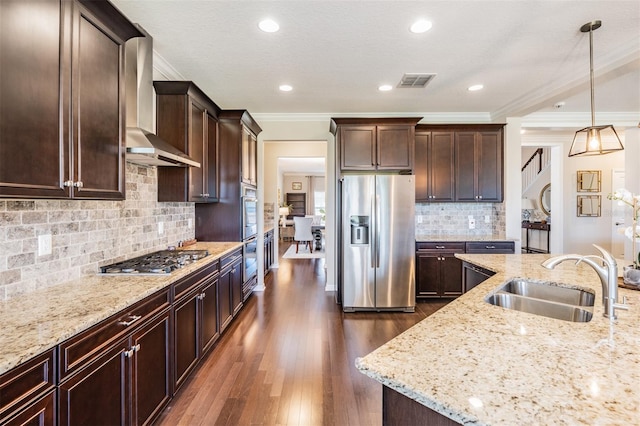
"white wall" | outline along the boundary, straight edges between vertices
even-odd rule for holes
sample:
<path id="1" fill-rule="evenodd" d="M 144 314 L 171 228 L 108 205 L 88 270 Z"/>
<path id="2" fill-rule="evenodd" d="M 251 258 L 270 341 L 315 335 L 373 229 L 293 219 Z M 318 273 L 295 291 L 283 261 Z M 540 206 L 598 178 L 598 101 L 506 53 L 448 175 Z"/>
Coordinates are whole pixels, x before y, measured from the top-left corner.
<path id="1" fill-rule="evenodd" d="M 258 137 L 258 152 L 259 176 L 258 197 L 265 202 L 278 202 L 278 187 L 281 187 L 281 194 L 285 193 L 282 177 L 278 176 L 277 163 L 278 157 L 326 157 L 326 176 L 335 176 L 335 143 L 333 135 L 329 131 L 329 120 L 305 121 L 271 121 L 256 114 L 254 116 L 263 130 Z M 336 271 L 335 246 L 336 242 L 335 229 L 335 187 L 329 178 L 326 190 L 327 202 L 326 231 L 325 244 L 326 250 L 325 259 L 327 270 L 326 291 L 335 291 Z M 276 252 L 278 249 L 278 229 L 275 230 Z M 259 286 L 264 284 L 259 281 Z"/>

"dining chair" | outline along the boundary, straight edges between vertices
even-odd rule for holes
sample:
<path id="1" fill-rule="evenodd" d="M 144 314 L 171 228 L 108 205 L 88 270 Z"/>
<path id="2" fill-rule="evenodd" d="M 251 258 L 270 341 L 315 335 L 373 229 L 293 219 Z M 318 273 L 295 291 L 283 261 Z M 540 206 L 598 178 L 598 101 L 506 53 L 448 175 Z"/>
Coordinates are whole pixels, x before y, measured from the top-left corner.
<path id="1" fill-rule="evenodd" d="M 313 237 L 311 229 L 312 225 L 313 219 L 312 217 L 294 217 L 294 240 L 296 243 L 296 253 L 298 253 L 299 247 L 299 243 L 302 242 L 306 243 L 309 248 L 309 252 L 313 252 Z"/>

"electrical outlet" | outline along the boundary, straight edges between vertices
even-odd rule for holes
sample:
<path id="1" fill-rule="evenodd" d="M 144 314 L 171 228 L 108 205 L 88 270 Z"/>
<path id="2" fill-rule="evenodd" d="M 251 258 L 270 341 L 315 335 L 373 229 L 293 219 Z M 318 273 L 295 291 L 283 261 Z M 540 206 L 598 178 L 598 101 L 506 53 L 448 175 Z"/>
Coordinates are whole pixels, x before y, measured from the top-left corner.
<path id="1" fill-rule="evenodd" d="M 164 233 L 164 223 L 162 222 L 158 222 L 158 233 L 159 235 L 163 235 Z"/>
<path id="2" fill-rule="evenodd" d="M 52 235 L 50 234 L 38 235 L 38 256 L 43 256 L 52 254 Z"/>
<path id="3" fill-rule="evenodd" d="M 188 229 L 192 229 L 192 220 L 190 217 L 187 222 Z"/>
<path id="4" fill-rule="evenodd" d="M 489 223 L 491 222 L 490 217 L 490 215 L 485 215 L 485 223 Z"/>
<path id="5" fill-rule="evenodd" d="M 476 225 L 475 219 L 469 219 L 469 229 L 475 229 L 475 225 Z"/>
<path id="6" fill-rule="evenodd" d="M 423 219 L 421 215 L 418 215 L 417 218 L 417 223 L 421 224 L 423 221 Z"/>

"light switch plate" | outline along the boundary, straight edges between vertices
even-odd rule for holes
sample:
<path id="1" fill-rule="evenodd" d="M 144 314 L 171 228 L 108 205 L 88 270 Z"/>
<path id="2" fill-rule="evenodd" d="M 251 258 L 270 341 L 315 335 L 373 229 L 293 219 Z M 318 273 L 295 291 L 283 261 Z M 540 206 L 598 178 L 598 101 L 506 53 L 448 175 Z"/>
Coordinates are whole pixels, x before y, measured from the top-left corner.
<path id="1" fill-rule="evenodd" d="M 192 227 L 192 220 L 190 217 L 187 222 L 188 229 L 191 229 Z"/>
<path id="2" fill-rule="evenodd" d="M 163 235 L 164 233 L 164 223 L 162 222 L 158 222 L 158 233 L 159 235 Z"/>
<path id="3" fill-rule="evenodd" d="M 485 223 L 490 223 L 490 215 L 485 215 Z"/>
<path id="4" fill-rule="evenodd" d="M 475 219 L 469 219 L 469 229 L 475 229 L 475 225 L 476 225 Z"/>

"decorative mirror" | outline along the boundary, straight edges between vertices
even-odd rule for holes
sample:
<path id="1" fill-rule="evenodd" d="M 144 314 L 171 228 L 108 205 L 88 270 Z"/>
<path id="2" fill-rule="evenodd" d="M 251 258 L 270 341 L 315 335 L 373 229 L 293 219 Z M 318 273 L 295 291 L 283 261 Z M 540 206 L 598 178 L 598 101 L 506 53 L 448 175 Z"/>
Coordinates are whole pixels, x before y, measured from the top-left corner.
<path id="1" fill-rule="evenodd" d="M 577 217 L 597 217 L 601 216 L 601 195 L 577 195 Z"/>
<path id="2" fill-rule="evenodd" d="M 550 183 L 543 187 L 540 193 L 539 198 L 539 205 L 541 209 L 546 216 L 550 216 L 551 210 L 550 202 L 551 198 L 551 187 L 550 189 L 551 184 Z"/>
<path id="3" fill-rule="evenodd" d="M 601 192 L 601 170 L 587 170 L 581 171 L 580 169 L 577 173 L 577 192 Z"/>

